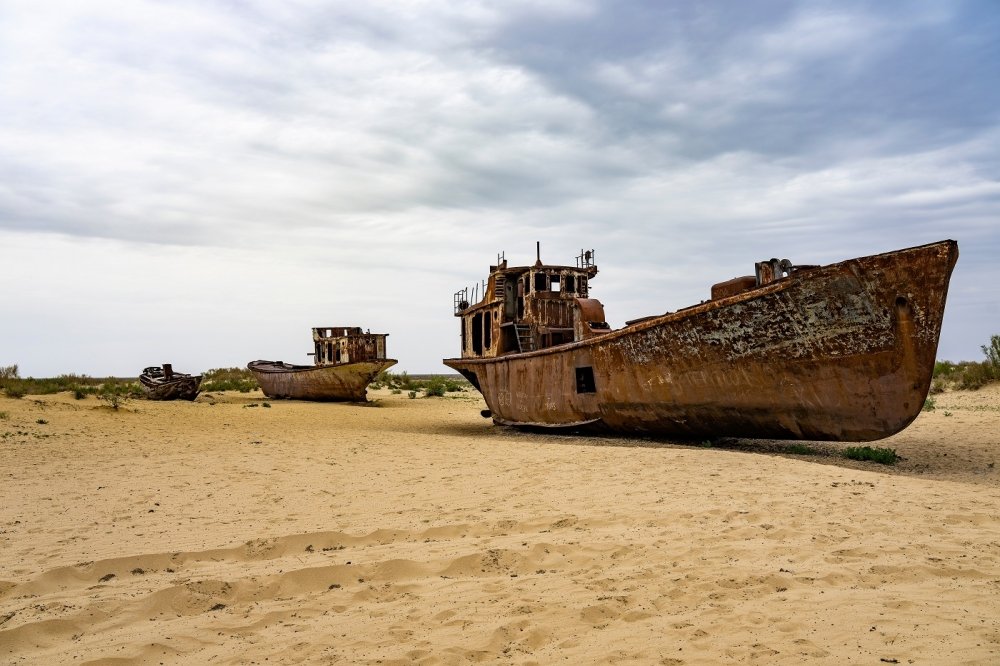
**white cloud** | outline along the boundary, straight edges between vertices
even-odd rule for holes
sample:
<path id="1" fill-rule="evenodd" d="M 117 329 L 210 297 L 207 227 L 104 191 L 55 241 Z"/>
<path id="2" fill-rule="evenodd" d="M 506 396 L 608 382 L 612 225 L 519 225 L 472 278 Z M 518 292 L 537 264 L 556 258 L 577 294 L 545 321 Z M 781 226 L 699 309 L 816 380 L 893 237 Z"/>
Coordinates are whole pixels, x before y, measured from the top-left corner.
<path id="1" fill-rule="evenodd" d="M 1000 299 L 983 287 L 997 276 L 988 254 L 999 252 L 997 120 L 969 114 L 990 101 L 985 85 L 997 72 L 968 35 L 975 18 L 924 7 L 903 18 L 872 7 L 807 5 L 786 13 L 769 8 L 744 28 L 726 25 L 730 12 L 674 13 L 662 25 L 650 24 L 645 7 L 569 1 L 537 8 L 534 3 L 254 3 L 56 2 L 38 6 L 14 0 L 0 8 L 0 178 L 0 282 L 23 284 L 2 309 L 18 322 L 0 333 L 0 363 L 18 362 L 32 374 L 134 372 L 165 354 L 194 369 L 299 353 L 313 324 L 356 324 L 392 333 L 390 347 L 409 371 L 438 371 L 438 359 L 457 353 L 450 294 L 481 279 L 499 250 L 530 264 L 539 239 L 547 261 L 568 262 L 582 248 L 596 247 L 603 271 L 594 288 L 616 322 L 704 299 L 710 283 L 748 272 L 754 261 L 779 254 L 806 263 L 829 261 L 954 236 L 963 251 L 950 304 L 961 317 L 942 345 L 954 358 L 974 356 L 990 325 L 981 306 Z M 899 63 L 924 58 L 926 32 L 950 50 L 900 70 Z M 977 63 L 960 84 L 947 67 L 949 57 Z M 51 332 L 76 328 L 68 342 Z"/>

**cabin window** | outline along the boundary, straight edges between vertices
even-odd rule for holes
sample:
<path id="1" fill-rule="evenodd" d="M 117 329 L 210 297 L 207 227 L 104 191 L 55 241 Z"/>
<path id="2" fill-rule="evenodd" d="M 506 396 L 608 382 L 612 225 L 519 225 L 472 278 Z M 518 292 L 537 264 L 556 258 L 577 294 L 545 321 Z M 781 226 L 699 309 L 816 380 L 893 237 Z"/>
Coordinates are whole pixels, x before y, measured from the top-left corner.
<path id="1" fill-rule="evenodd" d="M 596 393 L 596 388 L 593 367 L 580 367 L 575 369 L 576 377 L 576 391 L 578 394 L 585 393 Z"/>
<path id="2" fill-rule="evenodd" d="M 483 320 L 482 313 L 476 313 L 472 319 L 472 337 L 473 353 L 477 355 L 482 355 L 483 328 Z"/>
<path id="3" fill-rule="evenodd" d="M 572 275 L 566 275 L 563 282 L 565 291 L 566 293 L 571 294 L 575 293 L 575 277 Z"/>
<path id="4" fill-rule="evenodd" d="M 492 343 L 491 335 L 492 331 L 492 324 L 489 319 L 489 313 L 487 313 L 484 324 L 483 337 L 483 348 L 487 350 L 491 349 Z"/>
<path id="5" fill-rule="evenodd" d="M 468 351 L 467 336 L 467 321 L 464 317 L 460 320 L 461 326 L 461 347 L 464 353 Z"/>
<path id="6" fill-rule="evenodd" d="M 547 275 L 542 272 L 537 272 L 534 276 L 534 289 L 536 292 L 547 291 Z"/>
<path id="7" fill-rule="evenodd" d="M 552 275 L 550 283 L 550 291 L 558 293 L 560 290 L 560 275 Z"/>

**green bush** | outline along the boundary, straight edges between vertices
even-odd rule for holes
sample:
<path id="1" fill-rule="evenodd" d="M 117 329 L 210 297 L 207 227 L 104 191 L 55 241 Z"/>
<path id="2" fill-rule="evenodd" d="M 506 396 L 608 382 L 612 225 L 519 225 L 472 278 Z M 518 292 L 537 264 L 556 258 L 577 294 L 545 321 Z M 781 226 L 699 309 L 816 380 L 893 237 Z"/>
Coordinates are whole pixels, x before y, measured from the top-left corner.
<path id="1" fill-rule="evenodd" d="M 956 384 L 957 388 L 965 390 L 973 390 L 978 389 L 1000 378 L 1000 369 L 994 368 L 990 362 L 983 362 L 981 363 L 973 363 L 963 364 L 962 371 L 958 377 Z"/>
<path id="2" fill-rule="evenodd" d="M 440 377 L 434 377 L 428 381 L 424 387 L 425 397 L 440 397 L 445 395 L 446 391 L 446 387 L 445 380 Z"/>
<path id="3" fill-rule="evenodd" d="M 932 411 L 936 408 L 936 404 L 935 399 L 931 397 L 927 397 L 922 408 L 922 411 Z"/>
<path id="4" fill-rule="evenodd" d="M 203 378 L 200 390 L 207 392 L 220 391 L 238 391 L 244 393 L 259 389 L 259 385 L 250 370 L 246 368 L 237 368 L 221 368 L 211 369 L 203 373 Z"/>
<path id="5" fill-rule="evenodd" d="M 891 465 L 895 464 L 899 459 L 899 457 L 894 449 L 864 446 L 858 447 L 849 447 L 844 450 L 843 455 L 847 458 L 862 461 L 872 461 L 880 464 Z"/>
<path id="6" fill-rule="evenodd" d="M 98 398 L 108 404 L 112 409 L 116 411 L 134 396 L 134 389 L 133 384 L 121 383 L 116 380 L 109 380 L 104 383 L 97 394 Z"/>
<path id="7" fill-rule="evenodd" d="M 18 399 L 24 397 L 27 393 L 27 388 L 22 380 L 6 380 L 4 386 L 4 391 L 8 397 Z"/>
<path id="8" fill-rule="evenodd" d="M 1000 381 L 1000 335 L 991 335 L 989 344 L 980 347 L 987 360 L 981 362 L 969 361 L 954 363 L 947 361 L 939 361 L 935 363 L 933 375 L 934 379 L 931 389 L 931 393 L 939 393 L 949 386 L 962 390 L 973 390 L 978 389 L 988 384 Z"/>
<path id="9" fill-rule="evenodd" d="M 957 367 L 956 364 L 949 361 L 937 361 L 934 366 L 933 373 L 933 377 L 947 377 L 954 373 Z"/>
<path id="10" fill-rule="evenodd" d="M 987 358 L 987 363 L 1000 372 L 1000 335 L 992 335 L 990 339 L 990 344 L 981 346 L 982 351 Z"/>

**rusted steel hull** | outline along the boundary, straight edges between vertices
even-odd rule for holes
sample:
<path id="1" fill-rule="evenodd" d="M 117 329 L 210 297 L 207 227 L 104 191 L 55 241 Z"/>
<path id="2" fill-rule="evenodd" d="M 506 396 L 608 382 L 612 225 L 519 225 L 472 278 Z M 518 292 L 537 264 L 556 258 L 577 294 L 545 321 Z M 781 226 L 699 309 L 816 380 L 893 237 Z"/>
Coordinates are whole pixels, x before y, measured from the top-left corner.
<path id="1" fill-rule="evenodd" d="M 180 376 L 176 375 L 170 380 L 148 376 L 144 374 L 139 376 L 139 381 L 146 398 L 152 400 L 193 400 L 199 395 L 202 376 Z"/>
<path id="2" fill-rule="evenodd" d="M 482 392 L 496 423 L 517 426 L 565 427 L 693 438 L 724 436 L 854 441 L 869 441 L 887 437 L 905 428 L 919 413 L 929 389 L 950 277 L 959 252 L 955 241 L 942 242 L 804 270 L 750 291 L 642 321 L 594 338 L 535 351 L 481 359 L 447 359 L 445 364 L 461 372 Z"/>
<path id="3" fill-rule="evenodd" d="M 396 364 L 394 358 L 323 366 L 306 366 L 259 360 L 248 364 L 266 397 L 278 399 L 283 398 L 316 401 L 343 401 L 364 402 L 367 398 L 367 386 L 380 372 Z"/>

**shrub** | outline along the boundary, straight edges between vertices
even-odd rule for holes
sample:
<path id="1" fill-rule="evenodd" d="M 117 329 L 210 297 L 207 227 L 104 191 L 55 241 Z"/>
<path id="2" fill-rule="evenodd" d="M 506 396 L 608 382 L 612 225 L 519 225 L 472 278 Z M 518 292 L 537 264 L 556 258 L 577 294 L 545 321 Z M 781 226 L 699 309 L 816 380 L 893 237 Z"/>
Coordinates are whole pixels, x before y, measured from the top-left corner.
<path id="1" fill-rule="evenodd" d="M 9 366 L 0 366 L 0 380 L 13 379 L 19 378 L 19 369 L 17 363 Z"/>
<path id="2" fill-rule="evenodd" d="M 987 358 L 987 363 L 997 370 L 1000 370 L 1000 335 L 992 335 L 990 339 L 990 344 L 981 346 L 982 351 Z"/>
<path id="3" fill-rule="evenodd" d="M 379 389 L 384 387 L 393 388 L 396 380 L 394 376 L 386 370 L 382 370 L 378 374 L 375 379 L 371 382 L 370 386 L 375 389 Z"/>
<path id="4" fill-rule="evenodd" d="M 17 399 L 22 397 L 27 394 L 27 389 L 23 381 L 19 380 L 6 380 L 4 387 L 4 391 L 8 397 Z"/>
<path id="5" fill-rule="evenodd" d="M 794 443 L 785 446 L 783 450 L 785 453 L 801 455 L 810 455 L 816 453 L 814 449 L 807 445 L 798 443 Z"/>
<path id="6" fill-rule="evenodd" d="M 858 447 L 849 447 L 844 450 L 843 455 L 847 458 L 862 461 L 871 461 L 881 464 L 892 465 L 899 460 L 899 457 L 894 449 L 864 446 Z"/>
<path id="7" fill-rule="evenodd" d="M 424 388 L 425 396 L 428 397 L 444 397 L 447 387 L 444 379 L 440 377 L 434 377 L 428 381 Z"/>
<path id="8" fill-rule="evenodd" d="M 933 373 L 933 377 L 947 377 L 954 373 L 957 367 L 956 364 L 949 361 L 937 361 L 934 366 Z"/>
<path id="9" fill-rule="evenodd" d="M 211 369 L 202 374 L 203 378 L 200 390 L 207 392 L 220 391 L 237 391 L 245 393 L 258 389 L 259 385 L 249 368 L 223 368 Z"/>
<path id="10" fill-rule="evenodd" d="M 117 410 L 129 400 L 133 397 L 132 386 L 129 384 L 124 384 L 120 383 L 116 380 L 109 380 L 102 385 L 97 395 L 99 399 L 107 403 L 113 410 Z"/>
<path id="11" fill-rule="evenodd" d="M 971 390 L 979 389 L 989 383 L 997 380 L 1000 372 L 987 362 L 975 363 L 962 364 L 962 371 L 957 380 L 957 385 L 958 389 Z"/>
<path id="12" fill-rule="evenodd" d="M 932 411 L 936 408 L 935 399 L 931 397 L 927 397 L 922 408 L 922 411 Z"/>
<path id="13" fill-rule="evenodd" d="M 415 399 L 417 394 L 417 392 L 415 391 L 411 391 L 408 393 L 408 397 L 411 399 Z"/>
<path id="14" fill-rule="evenodd" d="M 396 385 L 400 387 L 401 389 L 411 391 L 421 388 L 420 383 L 410 377 L 406 371 L 403 371 L 402 373 L 396 376 Z"/>
<path id="15" fill-rule="evenodd" d="M 0 420 L 5 420 L 9 419 L 9 413 L 5 411 L 0 411 Z"/>

